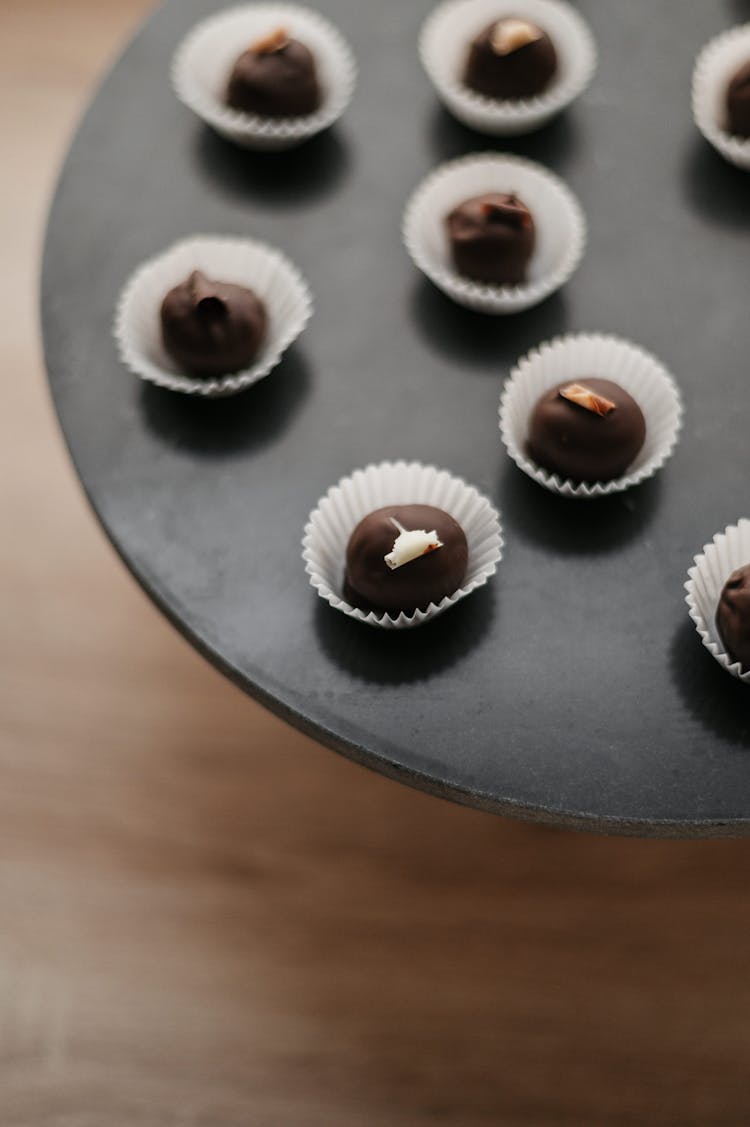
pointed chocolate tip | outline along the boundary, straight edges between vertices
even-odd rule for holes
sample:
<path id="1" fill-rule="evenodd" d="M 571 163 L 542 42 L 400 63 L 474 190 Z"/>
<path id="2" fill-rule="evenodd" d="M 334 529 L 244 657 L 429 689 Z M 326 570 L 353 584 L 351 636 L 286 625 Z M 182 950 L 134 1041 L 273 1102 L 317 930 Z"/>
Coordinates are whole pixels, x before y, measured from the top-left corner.
<path id="1" fill-rule="evenodd" d="M 201 291 L 205 286 L 208 280 L 201 271 L 196 269 L 192 271 L 187 280 L 187 285 L 190 293 L 194 300 L 197 300 Z"/>

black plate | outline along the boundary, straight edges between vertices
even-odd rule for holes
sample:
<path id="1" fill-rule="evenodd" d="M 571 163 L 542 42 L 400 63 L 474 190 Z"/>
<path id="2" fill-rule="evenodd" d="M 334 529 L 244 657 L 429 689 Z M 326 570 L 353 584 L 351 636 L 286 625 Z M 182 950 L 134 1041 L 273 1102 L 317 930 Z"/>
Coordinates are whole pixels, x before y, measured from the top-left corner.
<path id="1" fill-rule="evenodd" d="M 403 782 L 498 813 L 618 832 L 688 835 L 747 832 L 750 822 L 750 695 L 704 652 L 687 614 L 681 587 L 693 555 L 714 533 L 748 512 L 748 251 L 750 180 L 717 157 L 691 125 L 689 93 L 693 57 L 708 38 L 748 13 L 746 4 L 685 4 L 683 0 L 588 0 L 579 4 L 600 45 L 600 70 L 589 92 L 561 120 L 506 147 L 548 164 L 569 182 L 589 216 L 590 245 L 582 267 L 564 292 L 517 319 L 486 319 L 454 307 L 412 268 L 398 236 L 403 205 L 416 183 L 439 161 L 494 145 L 458 125 L 441 109 L 416 60 L 417 34 L 431 2 L 324 0 L 319 5 L 353 43 L 362 69 L 354 104 L 337 128 L 290 155 L 249 155 L 218 139 L 175 100 L 167 81 L 171 52 L 194 21 L 221 6 L 204 0 L 172 0 L 156 13 L 107 78 L 72 145 L 52 210 L 43 271 L 43 326 L 52 391 L 81 480 L 111 540 L 150 595 L 197 647 L 248 692 L 329 746 Z M 497 580 L 424 630 L 391 635 L 352 623 L 313 595 L 300 561 L 300 538 L 308 512 L 328 486 L 359 465 L 396 456 L 436 463 L 468 479 L 500 504 L 508 543 Z M 256 234 L 286 249 L 310 280 L 317 301 L 313 322 L 273 377 L 236 400 L 200 403 L 146 387 L 118 365 L 110 329 L 117 293 L 138 262 L 192 233 Z M 606 503 L 571 503 L 547 494 L 517 471 L 499 444 L 496 416 L 500 382 L 517 356 L 548 336 L 580 328 L 621 333 L 657 353 L 674 372 L 684 391 L 687 423 L 676 455 L 656 480 Z"/>

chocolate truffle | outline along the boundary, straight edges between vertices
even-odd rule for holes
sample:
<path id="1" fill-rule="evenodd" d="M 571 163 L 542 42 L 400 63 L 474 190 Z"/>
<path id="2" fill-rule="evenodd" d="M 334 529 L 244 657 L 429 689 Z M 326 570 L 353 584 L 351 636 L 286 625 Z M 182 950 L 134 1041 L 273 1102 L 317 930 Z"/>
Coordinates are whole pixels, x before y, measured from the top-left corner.
<path id="1" fill-rule="evenodd" d="M 280 29 L 255 43 L 242 53 L 234 64 L 227 90 L 227 102 L 232 108 L 248 113 L 270 117 L 294 117 L 312 114 L 320 107 L 321 95 L 314 56 L 306 45 L 288 36 L 284 29 Z"/>
<path id="2" fill-rule="evenodd" d="M 459 274 L 480 282 L 503 285 L 521 284 L 525 279 L 527 267 L 535 246 L 536 236 L 534 220 L 528 208 L 515 194 L 490 193 L 465 200 L 451 211 L 446 219 L 449 241 L 454 264 Z"/>
<path id="3" fill-rule="evenodd" d="M 163 344 L 169 354 L 185 372 L 198 377 L 211 378 L 239 371 L 253 362 L 266 336 L 267 316 L 265 306 L 253 291 L 238 285 L 209 280 L 199 271 L 194 271 L 188 279 L 168 292 L 161 305 L 161 323 Z"/>
<path id="4" fill-rule="evenodd" d="M 537 402 L 531 416 L 527 448 L 529 455 L 538 465 L 562 478 L 585 482 L 606 481 L 622 476 L 635 459 L 645 440 L 646 426 L 642 412 L 635 400 L 621 387 L 612 381 L 596 378 L 582 378 L 578 381 L 567 380 L 544 393 Z"/>
<path id="5" fill-rule="evenodd" d="M 344 597 L 353 605 L 368 611 L 412 613 L 453 594 L 460 586 L 467 568 L 468 550 L 465 534 L 459 524 L 447 513 L 436 507 L 420 504 L 387 506 L 371 513 L 355 527 L 347 546 Z"/>
<path id="6" fill-rule="evenodd" d="M 516 16 L 494 21 L 482 30 L 471 43 L 464 73 L 464 83 L 476 92 L 493 99 L 512 100 L 531 98 L 543 92 L 557 71 L 557 53 L 549 35 L 535 24 Z"/>
<path id="7" fill-rule="evenodd" d="M 729 132 L 733 135 L 743 137 L 750 137 L 750 60 L 735 73 L 730 82 L 727 93 L 727 108 Z"/>
<path id="8" fill-rule="evenodd" d="M 716 625 L 730 660 L 740 662 L 744 671 L 750 670 L 750 563 L 734 571 L 727 581 L 722 591 L 716 613 Z"/>

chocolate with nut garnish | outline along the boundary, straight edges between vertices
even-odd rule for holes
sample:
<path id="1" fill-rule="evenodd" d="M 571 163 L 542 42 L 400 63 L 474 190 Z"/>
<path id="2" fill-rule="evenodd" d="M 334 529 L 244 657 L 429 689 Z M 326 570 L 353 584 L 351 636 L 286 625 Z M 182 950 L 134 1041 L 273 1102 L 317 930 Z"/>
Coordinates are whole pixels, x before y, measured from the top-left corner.
<path id="1" fill-rule="evenodd" d="M 528 454 L 538 465 L 561 478 L 581 482 L 609 481 L 622 476 L 633 463 L 644 443 L 646 432 L 645 418 L 636 401 L 619 385 L 609 380 L 597 378 L 583 378 L 562 382 L 541 395 L 532 412 L 527 445 Z"/>
<path id="2" fill-rule="evenodd" d="M 525 281 L 528 265 L 535 247 L 536 235 L 534 220 L 528 208 L 515 194 L 489 193 L 463 201 L 445 217 L 453 262 L 458 273 L 470 279 L 490 284 L 515 285 Z"/>
<path id="3" fill-rule="evenodd" d="M 453 594 L 460 586 L 467 568 L 468 548 L 465 535 L 459 524 L 446 512 L 433 506 L 418 504 L 386 506 L 369 514 L 354 529 L 347 546 L 343 597 L 352 605 L 367 611 L 409 614 Z"/>
<path id="4" fill-rule="evenodd" d="M 268 318 L 264 304 L 252 290 L 235 284 L 209 280 L 204 274 L 196 270 L 186 280 L 169 291 L 163 300 L 160 313 L 163 344 L 168 353 L 184 372 L 197 377 L 212 378 L 236 372 L 250 365 L 258 354 L 266 336 Z"/>
<path id="5" fill-rule="evenodd" d="M 750 59 L 733 76 L 728 86 L 726 102 L 729 132 L 733 135 L 746 138 L 750 137 Z"/>
<path id="6" fill-rule="evenodd" d="M 296 117 L 312 114 L 320 107 L 321 93 L 314 56 L 306 45 L 290 37 L 282 27 L 253 44 L 239 56 L 234 65 L 227 89 L 227 103 L 233 108 L 244 112 L 267 117 Z"/>
<path id="7" fill-rule="evenodd" d="M 716 614 L 716 625 L 728 655 L 733 662 L 740 662 L 745 673 L 750 669 L 750 563 L 734 571 L 725 584 L 720 596 Z"/>
<path id="8" fill-rule="evenodd" d="M 558 68 L 557 52 L 551 39 L 544 30 L 527 20 L 515 16 L 494 21 L 483 29 L 470 44 L 464 75 L 464 83 L 474 91 L 492 99 L 507 100 L 527 99 L 542 94 L 549 85 Z"/>

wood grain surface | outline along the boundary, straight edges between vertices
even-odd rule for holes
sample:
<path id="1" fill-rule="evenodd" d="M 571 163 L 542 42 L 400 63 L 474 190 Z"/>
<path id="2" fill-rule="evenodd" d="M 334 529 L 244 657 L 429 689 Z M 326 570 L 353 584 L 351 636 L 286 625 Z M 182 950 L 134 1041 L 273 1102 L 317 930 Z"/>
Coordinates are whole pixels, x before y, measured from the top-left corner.
<path id="1" fill-rule="evenodd" d="M 5 1127 L 386 1127 L 593 1124 L 741 1126 L 750 1122 L 750 901 L 747 892 L 750 842 L 676 843 L 609 840 L 511 824 L 402 789 L 321 749 L 246 699 L 192 652 L 148 603 L 111 552 L 81 496 L 52 416 L 39 349 L 36 291 L 43 223 L 53 181 L 77 115 L 117 46 L 149 6 L 142 0 L 0 0 L 0 112 L 5 161 L 2 179 L 2 394 L 0 461 L 2 675 L 0 679 L 0 1126 Z"/>

